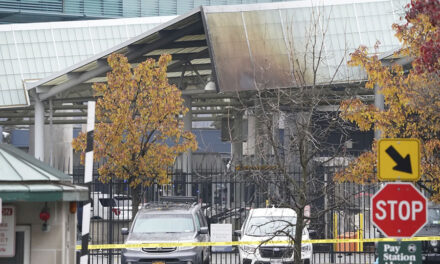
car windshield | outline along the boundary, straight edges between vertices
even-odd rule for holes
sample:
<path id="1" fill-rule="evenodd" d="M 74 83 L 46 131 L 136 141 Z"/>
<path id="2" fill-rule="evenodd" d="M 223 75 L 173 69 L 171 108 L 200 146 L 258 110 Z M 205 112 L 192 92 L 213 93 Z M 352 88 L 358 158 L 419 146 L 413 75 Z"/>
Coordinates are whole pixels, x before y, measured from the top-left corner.
<path id="1" fill-rule="evenodd" d="M 156 214 L 156 215 L 149 214 L 145 214 L 138 217 L 134 225 L 132 232 L 135 233 L 180 233 L 195 232 L 193 217 L 190 215 Z"/>
<path id="2" fill-rule="evenodd" d="M 296 222 L 296 218 L 292 217 L 252 217 L 249 221 L 246 227 L 245 231 L 245 235 L 252 236 L 273 236 L 277 235 L 284 236 L 288 234 L 294 236 L 294 226 Z"/>
<path id="3" fill-rule="evenodd" d="M 432 208 L 428 210 L 428 224 L 440 224 L 440 208 Z"/>

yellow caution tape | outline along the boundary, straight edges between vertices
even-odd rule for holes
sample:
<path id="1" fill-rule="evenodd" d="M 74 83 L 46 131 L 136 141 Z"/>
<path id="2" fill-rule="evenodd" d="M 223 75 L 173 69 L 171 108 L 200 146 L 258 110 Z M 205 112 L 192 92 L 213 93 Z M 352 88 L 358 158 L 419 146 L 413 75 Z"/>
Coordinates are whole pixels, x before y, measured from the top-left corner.
<path id="1" fill-rule="evenodd" d="M 266 245 L 289 244 L 293 244 L 293 241 L 286 240 L 288 241 L 268 241 L 264 242 L 258 241 L 241 241 L 219 242 L 183 242 L 161 243 L 150 243 L 128 244 L 104 244 L 88 245 L 88 250 L 113 249 L 137 248 L 180 247 L 199 246 L 227 246 L 250 245 L 258 245 L 262 244 Z M 303 240 L 302 243 L 322 244 L 337 243 L 354 243 L 377 242 L 392 242 L 400 240 L 399 239 L 393 238 L 373 238 L 369 239 L 323 239 Z M 418 237 L 406 238 L 400 239 L 402 241 L 421 241 L 440 240 L 440 236 L 432 236 L 428 237 Z M 77 245 L 76 248 L 77 250 L 81 250 L 81 245 Z"/>

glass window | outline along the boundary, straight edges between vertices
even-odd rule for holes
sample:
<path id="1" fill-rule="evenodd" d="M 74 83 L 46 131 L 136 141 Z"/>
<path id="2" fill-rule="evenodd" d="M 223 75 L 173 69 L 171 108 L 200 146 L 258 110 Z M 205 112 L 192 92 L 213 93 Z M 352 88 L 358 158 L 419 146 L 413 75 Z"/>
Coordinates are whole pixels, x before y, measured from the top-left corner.
<path id="1" fill-rule="evenodd" d="M 197 230 L 200 230 L 201 224 L 200 216 L 197 214 L 195 218 L 195 219 Z"/>
<path id="2" fill-rule="evenodd" d="M 246 227 L 245 234 L 251 236 L 270 236 L 288 234 L 294 235 L 294 231 L 295 231 L 294 227 L 296 222 L 296 218 L 290 217 L 254 217 L 249 219 Z"/>
<path id="3" fill-rule="evenodd" d="M 100 204 L 104 207 L 115 207 L 116 205 L 115 200 L 111 198 L 100 198 L 99 200 Z"/>
<path id="4" fill-rule="evenodd" d="M 440 209 L 438 208 L 432 208 L 428 210 L 428 224 L 440 224 Z"/>
<path id="5" fill-rule="evenodd" d="M 207 226 L 207 222 L 206 218 L 201 211 L 198 211 L 198 215 L 200 216 L 201 224 L 201 226 L 205 227 Z"/>
<path id="6" fill-rule="evenodd" d="M 125 196 L 115 196 L 114 198 L 116 205 L 116 206 L 121 207 L 131 207 L 132 205 L 132 201 L 131 197 Z"/>
<path id="7" fill-rule="evenodd" d="M 186 233 L 195 231 L 193 218 L 191 214 L 185 215 L 159 214 L 157 215 L 142 215 L 135 221 L 133 229 L 133 233 Z"/>

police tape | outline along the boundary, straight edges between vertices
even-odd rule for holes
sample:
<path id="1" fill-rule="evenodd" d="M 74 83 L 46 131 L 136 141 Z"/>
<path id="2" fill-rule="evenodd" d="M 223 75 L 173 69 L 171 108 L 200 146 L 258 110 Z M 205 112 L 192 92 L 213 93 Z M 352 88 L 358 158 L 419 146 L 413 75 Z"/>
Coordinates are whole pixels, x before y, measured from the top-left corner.
<path id="1" fill-rule="evenodd" d="M 293 240 L 281 241 L 241 241 L 219 242 L 182 242 L 152 243 L 118 244 L 88 244 L 88 250 L 120 249 L 135 248 L 154 248 L 177 247 L 195 247 L 218 246 L 229 246 L 252 245 L 258 245 L 262 244 L 266 245 L 293 244 Z M 351 239 L 323 239 L 303 240 L 302 243 L 321 244 L 357 243 L 380 242 L 410 241 L 421 241 L 440 240 L 440 236 L 429 236 L 424 237 L 417 237 L 397 239 L 395 238 L 380 238 L 358 239 L 357 238 Z M 81 245 L 77 245 L 76 248 L 77 250 L 81 250 Z"/>

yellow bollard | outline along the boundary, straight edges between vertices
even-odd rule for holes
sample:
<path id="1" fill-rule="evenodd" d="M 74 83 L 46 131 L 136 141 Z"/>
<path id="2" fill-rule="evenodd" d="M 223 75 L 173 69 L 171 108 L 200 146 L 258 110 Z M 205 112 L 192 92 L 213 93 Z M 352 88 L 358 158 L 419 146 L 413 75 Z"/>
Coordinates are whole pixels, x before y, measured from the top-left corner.
<path id="1" fill-rule="evenodd" d="M 359 231 L 358 238 L 360 239 L 359 246 L 359 248 L 358 246 L 360 252 L 363 252 L 363 247 L 364 231 L 364 217 L 363 213 L 360 213 L 359 216 L 359 222 L 360 220 L 359 227 Z"/>
<path id="2" fill-rule="evenodd" d="M 338 217 L 337 213 L 334 213 L 333 216 L 333 239 L 337 239 L 338 237 Z M 338 250 L 337 249 L 337 243 L 334 243 L 333 248 L 334 246 L 334 251 Z"/>

